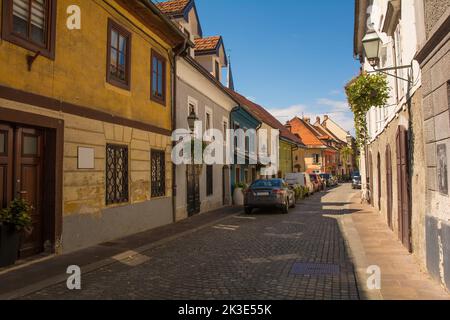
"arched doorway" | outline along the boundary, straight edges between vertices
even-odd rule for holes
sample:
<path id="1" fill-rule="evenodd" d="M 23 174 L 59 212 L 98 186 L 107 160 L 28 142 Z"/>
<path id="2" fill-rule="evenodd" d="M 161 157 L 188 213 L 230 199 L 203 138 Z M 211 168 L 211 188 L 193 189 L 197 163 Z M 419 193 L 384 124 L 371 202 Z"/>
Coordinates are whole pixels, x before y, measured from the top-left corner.
<path id="1" fill-rule="evenodd" d="M 377 188 L 378 194 L 378 208 L 381 212 L 381 193 L 382 189 L 381 184 L 381 159 L 380 154 L 378 151 L 377 158 L 377 180 L 378 184 Z"/>
<path id="2" fill-rule="evenodd" d="M 393 230 L 392 221 L 393 198 L 392 193 L 393 192 L 392 185 L 392 165 L 391 150 L 390 145 L 387 145 L 386 150 L 386 182 L 387 204 L 387 216 L 388 226 Z"/>
<path id="3" fill-rule="evenodd" d="M 397 177 L 398 199 L 398 214 L 399 234 L 399 238 L 407 249 L 412 253 L 411 236 L 411 223 L 410 200 L 409 186 L 408 147 L 408 133 L 404 126 L 399 126 L 396 136 L 397 158 Z"/>

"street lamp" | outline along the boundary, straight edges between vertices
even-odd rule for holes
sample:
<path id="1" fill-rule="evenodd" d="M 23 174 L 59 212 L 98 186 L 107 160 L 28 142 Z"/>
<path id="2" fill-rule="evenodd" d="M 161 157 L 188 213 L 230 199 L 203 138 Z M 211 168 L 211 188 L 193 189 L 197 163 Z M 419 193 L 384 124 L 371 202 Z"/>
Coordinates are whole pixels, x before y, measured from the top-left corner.
<path id="1" fill-rule="evenodd" d="M 370 65 L 373 67 L 379 66 L 378 65 L 380 61 L 379 55 L 380 53 L 380 48 L 382 44 L 382 41 L 378 34 L 374 31 L 370 31 L 370 32 L 366 34 L 362 41 L 365 53 Z"/>
<path id="2" fill-rule="evenodd" d="M 372 30 L 367 33 L 362 40 L 362 42 L 366 58 L 368 59 L 369 64 L 373 67 L 374 71 L 367 73 L 373 73 L 379 72 L 384 74 L 407 82 L 413 84 L 414 82 L 412 70 L 413 68 L 413 62 L 409 65 L 398 66 L 383 68 L 377 68 L 380 62 L 380 55 L 381 49 L 383 42 L 377 32 Z M 401 69 L 409 69 L 411 72 L 411 79 L 407 79 L 400 77 L 396 74 L 389 73 L 389 71 L 395 71 Z"/>
<path id="3" fill-rule="evenodd" d="M 194 110 L 191 110 L 191 111 L 187 119 L 189 128 L 191 132 L 192 133 L 193 133 L 195 128 L 195 123 L 198 119 L 198 118 Z"/>

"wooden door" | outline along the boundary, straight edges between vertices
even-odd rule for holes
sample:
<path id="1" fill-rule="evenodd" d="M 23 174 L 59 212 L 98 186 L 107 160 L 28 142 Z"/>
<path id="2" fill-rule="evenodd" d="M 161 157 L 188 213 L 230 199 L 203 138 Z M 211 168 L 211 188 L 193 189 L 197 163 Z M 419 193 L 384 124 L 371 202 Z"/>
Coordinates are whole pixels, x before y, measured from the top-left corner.
<path id="1" fill-rule="evenodd" d="M 380 153 L 378 153 L 377 158 L 377 180 L 378 184 L 377 188 L 378 198 L 378 208 L 380 212 L 381 210 L 381 194 L 382 190 L 381 181 L 382 181 L 381 176 L 381 158 Z"/>
<path id="2" fill-rule="evenodd" d="M 194 165 L 187 165 L 187 206 L 188 216 L 190 217 L 196 214 L 200 213 L 201 209 L 200 204 L 200 194 L 199 175 Z"/>
<path id="3" fill-rule="evenodd" d="M 411 238 L 411 221 L 410 206 L 409 183 L 408 153 L 407 130 L 402 126 L 400 126 L 397 132 L 396 138 L 397 154 L 397 174 L 398 196 L 398 212 L 399 238 L 403 244 L 410 252 L 412 251 Z"/>
<path id="4" fill-rule="evenodd" d="M 0 123 L 0 209 L 6 208 L 13 197 L 13 161 L 14 139 L 13 128 L 9 126 Z"/>
<path id="5" fill-rule="evenodd" d="M 16 197 L 20 197 L 26 199 L 33 208 L 31 215 L 32 219 L 32 232 L 24 237 L 20 252 L 20 257 L 22 258 L 36 254 L 43 251 L 43 226 L 42 203 L 42 183 L 43 179 L 42 175 L 43 161 L 43 134 L 41 130 L 18 127 L 15 133 L 15 189 Z"/>
<path id="6" fill-rule="evenodd" d="M 373 163 L 372 154 L 373 153 L 369 152 L 369 187 L 370 195 L 369 200 L 371 205 L 374 206 L 373 195 L 374 190 L 373 185 Z"/>
<path id="7" fill-rule="evenodd" d="M 393 198 L 392 194 L 393 190 L 392 185 L 392 159 L 390 146 L 388 145 L 386 148 L 386 181 L 387 203 L 387 217 L 388 225 L 391 229 L 393 228 L 392 223 Z"/>

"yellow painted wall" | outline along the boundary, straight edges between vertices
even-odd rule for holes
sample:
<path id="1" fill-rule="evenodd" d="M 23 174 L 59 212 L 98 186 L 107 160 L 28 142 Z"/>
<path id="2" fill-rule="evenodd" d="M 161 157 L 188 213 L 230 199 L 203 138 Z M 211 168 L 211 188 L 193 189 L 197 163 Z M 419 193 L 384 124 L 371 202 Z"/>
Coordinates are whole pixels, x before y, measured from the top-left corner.
<path id="1" fill-rule="evenodd" d="M 148 29 L 112 0 L 57 0 L 56 46 L 56 56 L 54 61 L 44 57 L 38 57 L 33 65 L 31 73 L 27 69 L 26 54 L 30 52 L 16 45 L 0 39 L 0 84 L 10 87 L 58 99 L 62 101 L 93 108 L 119 116 L 151 124 L 164 129 L 171 130 L 171 114 L 170 61 L 169 56 L 170 46 Z M 118 23 L 132 33 L 131 62 L 131 90 L 127 91 L 111 86 L 106 82 L 107 28 L 108 17 L 112 17 Z M 151 49 L 157 50 L 161 54 L 167 58 L 166 107 L 150 100 L 150 59 Z M 78 5 L 81 9 L 81 30 L 68 30 L 66 26 L 67 15 L 66 10 L 69 5 Z"/>

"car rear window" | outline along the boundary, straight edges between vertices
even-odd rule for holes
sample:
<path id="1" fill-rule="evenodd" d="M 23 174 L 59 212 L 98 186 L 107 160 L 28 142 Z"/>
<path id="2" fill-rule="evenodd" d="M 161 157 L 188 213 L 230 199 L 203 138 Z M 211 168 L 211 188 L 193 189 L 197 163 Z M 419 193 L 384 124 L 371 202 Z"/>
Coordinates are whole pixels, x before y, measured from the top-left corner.
<path id="1" fill-rule="evenodd" d="M 267 188 L 280 187 L 282 186 L 282 182 L 279 180 L 260 180 L 255 182 L 254 182 L 251 187 L 254 188 Z"/>

